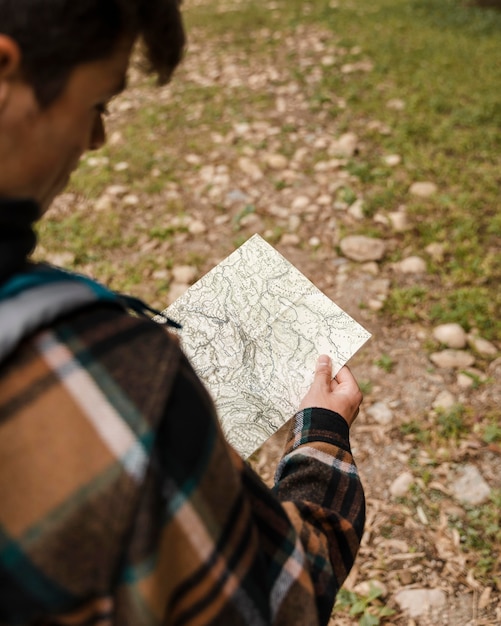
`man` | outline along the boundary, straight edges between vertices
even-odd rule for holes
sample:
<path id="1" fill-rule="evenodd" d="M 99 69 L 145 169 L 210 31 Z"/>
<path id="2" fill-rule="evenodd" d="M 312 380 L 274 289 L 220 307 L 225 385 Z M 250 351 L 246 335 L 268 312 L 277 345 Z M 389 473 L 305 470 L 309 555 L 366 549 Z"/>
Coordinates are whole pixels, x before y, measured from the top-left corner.
<path id="1" fill-rule="evenodd" d="M 124 88 L 131 50 L 138 38 L 161 83 L 168 79 L 183 54 L 184 34 L 176 0 L 0 0 L 0 624 L 201 625 L 327 624 L 337 590 L 353 564 L 364 526 L 364 496 L 349 447 L 349 430 L 363 398 L 347 367 L 332 380 L 330 359 L 320 356 L 313 384 L 295 418 L 273 490 L 269 490 L 223 439 L 211 400 L 176 343 L 162 325 L 128 312 L 139 303 L 118 296 L 92 281 L 28 260 L 35 241 L 33 225 L 64 187 L 83 152 L 100 147 L 105 140 L 102 116 L 110 99 Z"/>

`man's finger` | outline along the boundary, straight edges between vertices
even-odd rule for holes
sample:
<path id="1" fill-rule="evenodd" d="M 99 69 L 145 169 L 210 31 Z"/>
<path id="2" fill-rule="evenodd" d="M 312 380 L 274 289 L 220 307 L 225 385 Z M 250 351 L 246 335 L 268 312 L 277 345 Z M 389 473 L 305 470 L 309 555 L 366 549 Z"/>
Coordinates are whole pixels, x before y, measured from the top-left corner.
<path id="1" fill-rule="evenodd" d="M 325 355 L 321 355 L 317 360 L 315 374 L 314 382 L 329 386 L 332 378 L 332 362 L 329 356 Z"/>

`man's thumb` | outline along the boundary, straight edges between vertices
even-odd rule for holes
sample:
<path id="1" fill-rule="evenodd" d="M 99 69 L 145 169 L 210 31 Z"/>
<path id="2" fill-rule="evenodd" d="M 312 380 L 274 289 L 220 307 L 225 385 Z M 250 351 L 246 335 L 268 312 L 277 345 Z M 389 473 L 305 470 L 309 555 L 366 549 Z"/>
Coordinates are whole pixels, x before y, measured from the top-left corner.
<path id="1" fill-rule="evenodd" d="M 329 356 L 325 355 L 320 355 L 317 360 L 315 374 L 315 380 L 320 382 L 324 382 L 330 384 L 332 377 L 332 362 Z"/>

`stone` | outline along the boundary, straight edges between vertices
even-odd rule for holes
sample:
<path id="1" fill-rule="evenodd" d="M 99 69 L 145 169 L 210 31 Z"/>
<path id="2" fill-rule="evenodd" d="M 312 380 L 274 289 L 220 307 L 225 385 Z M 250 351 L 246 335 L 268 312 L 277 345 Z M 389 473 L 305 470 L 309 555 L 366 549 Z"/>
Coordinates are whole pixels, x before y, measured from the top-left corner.
<path id="1" fill-rule="evenodd" d="M 390 155 L 386 155 L 383 159 L 387 166 L 394 167 L 400 164 L 402 160 L 400 155 L 396 154 L 392 154 Z"/>
<path id="2" fill-rule="evenodd" d="M 191 234 L 196 235 L 205 233 L 207 229 L 206 225 L 201 221 L 199 220 L 194 220 L 190 222 L 188 226 L 188 230 Z"/>
<path id="3" fill-rule="evenodd" d="M 363 211 L 364 204 L 362 199 L 358 199 L 350 205 L 347 211 L 349 215 L 351 215 L 354 219 L 358 220 L 362 220 L 364 217 L 364 209 Z"/>
<path id="4" fill-rule="evenodd" d="M 387 425 L 392 422 L 393 418 L 393 413 L 390 407 L 386 403 L 381 401 L 375 403 L 366 410 L 367 414 L 379 424 L 383 425 Z"/>
<path id="5" fill-rule="evenodd" d="M 241 157 L 238 161 L 238 165 L 240 170 L 254 181 L 262 180 L 263 174 L 259 167 L 254 161 L 247 157 Z"/>
<path id="6" fill-rule="evenodd" d="M 411 194 L 422 198 L 426 198 L 430 197 L 436 193 L 438 189 L 436 184 L 432 182 L 426 181 L 416 182 L 412 184 L 409 190 Z"/>
<path id="7" fill-rule="evenodd" d="M 375 261 L 381 260 L 384 256 L 386 251 L 386 243 L 381 239 L 368 237 L 361 235 L 351 235 L 353 236 L 348 236 L 341 240 L 340 245 L 341 250 L 346 257 L 352 260 L 360 262 Z"/>
<path id="8" fill-rule="evenodd" d="M 353 133 L 349 132 L 344 134 L 336 141 L 331 144 L 329 148 L 329 155 L 333 156 L 349 158 L 353 157 L 357 151 L 358 141 L 358 137 Z"/>
<path id="9" fill-rule="evenodd" d="M 433 337 L 440 343 L 445 345 L 449 348 L 458 349 L 464 348 L 467 344 L 467 335 L 463 328 L 458 323 L 446 323 L 438 326 L 433 329 Z"/>
<path id="10" fill-rule="evenodd" d="M 277 170 L 282 170 L 286 168 L 288 164 L 288 159 L 284 156 L 280 154 L 268 154 L 265 160 L 266 164 L 270 169 Z"/>
<path id="11" fill-rule="evenodd" d="M 403 611 L 407 612 L 411 618 L 416 618 L 424 616 L 434 610 L 438 610 L 442 609 L 446 606 L 447 598 L 446 594 L 442 590 L 436 589 L 421 589 L 402 589 L 395 594 L 395 600 Z"/>
<path id="12" fill-rule="evenodd" d="M 475 361 L 475 357 L 468 352 L 460 350 L 447 349 L 440 352 L 433 353 L 430 355 L 430 359 L 437 367 L 444 368 L 463 369 L 473 365 Z"/>
<path id="13" fill-rule="evenodd" d="M 452 491 L 456 498 L 461 502 L 473 505 L 478 505 L 486 502 L 489 498 L 491 491 L 489 486 L 484 479 L 475 465 L 467 464 L 460 469 L 452 486 Z"/>
<path id="14" fill-rule="evenodd" d="M 400 474 L 391 484 L 389 489 L 390 493 L 394 498 L 403 497 L 408 493 L 410 487 L 415 481 L 414 477 L 411 473 L 406 471 Z"/>
<path id="15" fill-rule="evenodd" d="M 479 354 L 483 356 L 494 356 L 499 352 L 495 346 L 495 345 L 483 338 L 473 334 L 468 334 L 467 341 L 469 346 Z"/>
<path id="16" fill-rule="evenodd" d="M 425 250 L 430 256 L 434 261 L 439 262 L 443 261 L 445 254 L 445 247 L 442 243 L 434 242 L 428 245 Z"/>
<path id="17" fill-rule="evenodd" d="M 196 267 L 185 265 L 183 266 L 177 266 L 172 269 L 172 276 L 175 283 L 187 284 L 191 284 L 195 279 L 197 275 L 197 271 Z"/>
<path id="18" fill-rule="evenodd" d="M 408 231 L 412 227 L 405 212 L 401 211 L 396 211 L 388 213 L 388 218 L 394 231 L 397 232 L 404 232 Z"/>
<path id="19" fill-rule="evenodd" d="M 396 110 L 400 111 L 405 109 L 405 102 L 402 100 L 397 98 L 393 98 L 388 101 L 386 105 L 388 109 Z"/>
<path id="20" fill-rule="evenodd" d="M 113 201 L 111 197 L 107 194 L 103 194 L 94 204 L 94 209 L 97 211 L 111 211 L 113 208 Z"/>
<path id="21" fill-rule="evenodd" d="M 417 256 L 411 256 L 401 261 L 395 265 L 396 269 L 401 272 L 405 274 L 422 274 L 426 272 L 426 262 L 421 258 Z"/>
<path id="22" fill-rule="evenodd" d="M 295 234 L 291 233 L 286 233 L 284 234 L 283 234 L 280 240 L 280 244 L 286 246 L 295 246 L 299 245 L 301 240 L 299 236 Z"/>
<path id="23" fill-rule="evenodd" d="M 314 236 L 309 239 L 309 242 L 308 242 L 311 247 L 316 248 L 320 246 L 321 245 L 321 241 L 318 237 Z"/>
<path id="24" fill-rule="evenodd" d="M 381 581 L 377 579 L 373 579 L 369 580 L 365 580 L 357 584 L 352 590 L 359 595 L 366 597 L 369 596 L 374 588 L 377 588 L 382 594 L 378 597 L 384 598 L 388 596 L 388 589 L 386 585 Z"/>
<path id="25" fill-rule="evenodd" d="M 454 395 L 450 391 L 446 390 L 442 390 L 436 397 L 431 406 L 435 409 L 439 409 L 446 410 L 451 408 L 456 405 L 457 401 Z"/>
<path id="26" fill-rule="evenodd" d="M 182 283 L 172 283 L 169 289 L 168 297 L 167 299 L 169 304 L 173 303 L 176 299 L 182 295 L 189 289 L 190 285 Z"/>
<path id="27" fill-rule="evenodd" d="M 291 209 L 294 211 L 304 211 L 311 203 L 311 199 L 306 196 L 297 196 L 292 202 Z"/>

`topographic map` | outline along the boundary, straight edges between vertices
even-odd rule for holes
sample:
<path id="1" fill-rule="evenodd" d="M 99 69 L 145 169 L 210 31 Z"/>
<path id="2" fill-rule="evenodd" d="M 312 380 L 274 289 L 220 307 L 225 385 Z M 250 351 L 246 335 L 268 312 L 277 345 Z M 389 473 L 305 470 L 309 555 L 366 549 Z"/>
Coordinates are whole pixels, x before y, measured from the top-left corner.
<path id="1" fill-rule="evenodd" d="M 215 402 L 223 429 L 228 440 L 244 458 L 248 457 L 293 415 L 312 381 L 317 357 L 323 353 L 331 355 L 334 375 L 369 338 L 370 334 L 332 301 L 259 235 L 255 235 L 209 272 L 165 310 L 165 314 L 182 324 L 180 335 L 182 346 L 197 373 L 207 386 Z"/>

